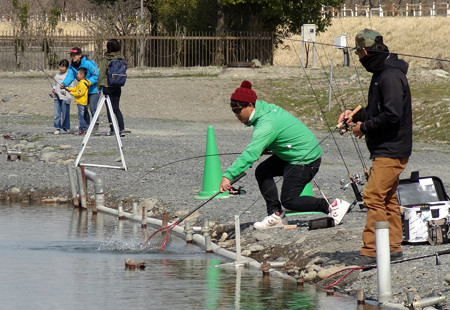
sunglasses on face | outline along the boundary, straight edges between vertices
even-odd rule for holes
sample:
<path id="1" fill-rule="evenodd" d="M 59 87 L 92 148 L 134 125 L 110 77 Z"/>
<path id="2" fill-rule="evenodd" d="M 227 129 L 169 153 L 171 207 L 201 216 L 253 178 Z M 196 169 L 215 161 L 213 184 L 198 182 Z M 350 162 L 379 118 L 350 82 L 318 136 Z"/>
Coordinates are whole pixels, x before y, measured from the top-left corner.
<path id="1" fill-rule="evenodd" d="M 244 107 L 234 107 L 233 109 L 232 107 L 232 112 L 235 114 L 239 115 Z"/>

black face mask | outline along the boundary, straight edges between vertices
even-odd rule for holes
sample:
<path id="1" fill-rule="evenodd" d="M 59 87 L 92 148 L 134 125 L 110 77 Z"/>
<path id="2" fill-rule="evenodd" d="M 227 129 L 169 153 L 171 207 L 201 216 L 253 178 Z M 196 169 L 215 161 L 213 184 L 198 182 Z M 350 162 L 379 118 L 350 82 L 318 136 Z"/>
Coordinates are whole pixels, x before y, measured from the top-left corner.
<path id="1" fill-rule="evenodd" d="M 367 71 L 372 73 L 377 72 L 385 68 L 385 64 L 384 62 L 389 55 L 389 51 L 384 51 L 386 52 L 377 52 L 369 54 L 364 57 L 360 59 L 361 64 L 365 67 Z"/>

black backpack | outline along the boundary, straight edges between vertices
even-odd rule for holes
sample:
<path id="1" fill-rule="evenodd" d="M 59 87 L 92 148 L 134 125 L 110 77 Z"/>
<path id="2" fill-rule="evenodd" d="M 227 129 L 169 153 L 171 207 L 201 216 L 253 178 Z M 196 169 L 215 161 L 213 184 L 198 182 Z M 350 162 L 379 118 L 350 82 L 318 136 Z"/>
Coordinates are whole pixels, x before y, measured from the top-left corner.
<path id="1" fill-rule="evenodd" d="M 126 81 L 127 75 L 126 70 L 127 72 L 127 64 L 125 60 L 120 58 L 115 58 L 109 62 L 107 69 L 107 78 L 108 86 L 111 87 L 119 87 L 124 86 Z"/>

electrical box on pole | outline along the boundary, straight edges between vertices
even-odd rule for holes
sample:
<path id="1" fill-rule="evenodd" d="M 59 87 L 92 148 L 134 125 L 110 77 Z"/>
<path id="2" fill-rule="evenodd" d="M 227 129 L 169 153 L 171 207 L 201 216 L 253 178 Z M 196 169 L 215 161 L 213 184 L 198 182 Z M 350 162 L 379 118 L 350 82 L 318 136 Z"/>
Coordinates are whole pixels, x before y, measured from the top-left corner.
<path id="1" fill-rule="evenodd" d="M 316 67 L 316 56 L 315 52 L 316 32 L 316 25 L 314 24 L 303 24 L 301 28 L 302 41 L 301 50 L 301 56 L 302 66 L 305 67 L 304 54 L 304 47 L 306 47 L 306 44 L 312 43 L 313 45 L 313 67 Z"/>
<path id="2" fill-rule="evenodd" d="M 301 29 L 302 39 L 303 41 L 308 42 L 316 42 L 316 25 L 314 24 L 304 24 Z"/>
<path id="3" fill-rule="evenodd" d="M 345 33 L 343 34 L 345 35 L 334 37 L 334 44 L 335 48 L 342 49 L 344 54 L 344 66 L 349 66 L 349 61 L 350 63 L 349 56 L 349 50 L 347 44 L 347 37 Z"/>

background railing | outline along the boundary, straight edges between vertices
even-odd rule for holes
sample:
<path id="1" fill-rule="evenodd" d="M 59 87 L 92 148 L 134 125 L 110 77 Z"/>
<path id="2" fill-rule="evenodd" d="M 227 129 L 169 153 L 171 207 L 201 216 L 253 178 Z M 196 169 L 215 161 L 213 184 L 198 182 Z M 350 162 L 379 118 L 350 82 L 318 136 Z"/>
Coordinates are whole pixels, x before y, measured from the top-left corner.
<path id="1" fill-rule="evenodd" d="M 344 4 L 341 8 L 329 7 L 322 7 L 322 14 L 326 14 L 331 13 L 333 17 L 371 17 L 375 16 L 382 17 L 435 17 L 439 16 L 450 17 L 450 6 L 448 2 L 443 2 L 439 3 L 433 2 L 427 5 L 420 3 L 416 4 L 406 3 L 402 5 L 398 5 L 394 4 L 390 5 L 382 5 L 371 7 L 368 5 L 365 6 L 356 4 L 353 6 L 347 6 Z"/>
<path id="2" fill-rule="evenodd" d="M 224 66 L 232 62 L 245 62 L 257 59 L 263 64 L 273 64 L 273 57 L 274 39 L 272 33 L 264 32 L 252 32 L 224 33 L 219 35 L 215 32 L 199 32 L 197 33 L 167 33 L 155 35 L 129 36 L 116 37 L 121 41 L 124 55 L 130 67 L 136 67 L 140 65 L 148 67 L 166 67 L 179 66 L 183 67 L 200 66 Z M 62 33 L 53 35 L 42 35 L 38 33 L 16 34 L 12 31 L 2 31 L 0 35 L 0 67 L 4 70 L 26 70 L 55 69 L 61 58 L 69 59 L 68 53 L 71 47 L 77 46 L 81 48 L 84 54 L 98 63 L 101 58 L 107 41 L 111 37 L 105 38 L 89 35 L 83 32 Z M 140 48 L 142 43 L 144 48 Z"/>
<path id="3" fill-rule="evenodd" d="M 370 17 L 374 16 L 387 17 L 417 17 L 428 16 L 432 17 L 439 16 L 443 16 L 450 17 L 450 6 L 449 1 L 444 1 L 440 2 L 414 3 L 395 4 L 393 3 L 388 5 L 382 4 L 375 6 L 357 4 L 351 5 L 344 4 L 342 7 L 322 7 L 322 14 L 330 13 L 335 17 Z M 96 15 L 91 13 L 81 12 L 76 12 L 72 13 L 62 13 L 58 19 L 59 23 L 72 22 L 88 22 L 96 20 Z M 14 14 L 11 12 L 6 14 L 0 14 L 0 22 L 14 22 Z M 48 21 L 48 15 L 44 15 L 30 15 L 30 21 Z M 138 11 L 134 19 L 139 20 L 139 14 Z"/>

